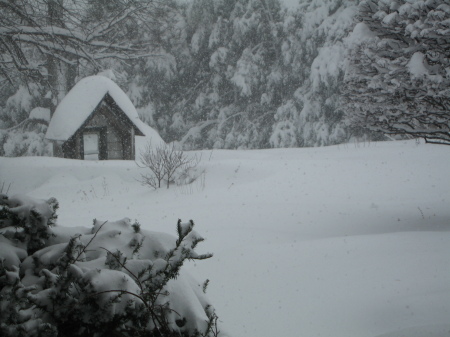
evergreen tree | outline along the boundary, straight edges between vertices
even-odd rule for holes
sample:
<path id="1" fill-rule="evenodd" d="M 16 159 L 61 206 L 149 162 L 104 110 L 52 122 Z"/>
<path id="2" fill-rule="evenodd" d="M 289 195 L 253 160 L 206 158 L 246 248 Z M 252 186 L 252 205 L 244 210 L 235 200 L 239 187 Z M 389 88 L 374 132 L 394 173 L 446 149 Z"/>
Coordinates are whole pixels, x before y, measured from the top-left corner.
<path id="1" fill-rule="evenodd" d="M 345 57 L 347 48 L 345 39 L 354 26 L 354 17 L 356 10 L 356 5 L 354 1 L 310 0 L 302 3 L 295 15 L 288 22 L 287 28 L 291 31 L 286 39 L 285 48 L 289 56 L 287 61 L 291 62 L 296 77 L 290 81 L 299 84 L 294 95 L 297 114 L 290 113 L 289 122 L 294 126 L 298 146 L 320 146 L 340 143 L 347 140 L 348 136 L 338 100 L 345 69 Z M 286 123 L 285 119 L 278 117 L 282 124 Z M 280 129 L 275 127 L 275 133 Z M 292 128 L 288 128 L 291 134 Z"/>
<path id="2" fill-rule="evenodd" d="M 277 61 L 278 42 L 276 38 L 278 26 L 274 20 L 280 20 L 276 17 L 279 6 L 277 1 L 233 1 L 225 2 L 221 0 L 203 5 L 203 1 L 194 1 L 187 20 L 192 33 L 188 34 L 192 62 L 180 71 L 190 75 L 183 83 L 189 83 L 187 95 L 174 106 L 177 117 L 174 121 L 173 128 L 182 126 L 183 136 L 179 139 L 185 148 L 214 147 L 236 148 L 241 147 L 251 148 L 268 147 L 268 133 L 272 122 L 268 106 L 261 103 L 262 96 L 268 96 L 268 77 L 271 68 Z"/>
<path id="3" fill-rule="evenodd" d="M 450 28 L 448 24 L 450 17 L 450 7 L 447 2 L 442 0 L 416 1 L 397 0 L 387 1 L 366 0 L 361 3 L 359 10 L 359 16 L 361 23 L 358 27 L 359 34 L 364 34 L 368 37 L 356 46 L 350 56 L 350 67 L 346 77 L 345 107 L 353 125 L 360 126 L 387 134 L 406 135 L 425 138 L 428 142 L 450 144 Z"/>

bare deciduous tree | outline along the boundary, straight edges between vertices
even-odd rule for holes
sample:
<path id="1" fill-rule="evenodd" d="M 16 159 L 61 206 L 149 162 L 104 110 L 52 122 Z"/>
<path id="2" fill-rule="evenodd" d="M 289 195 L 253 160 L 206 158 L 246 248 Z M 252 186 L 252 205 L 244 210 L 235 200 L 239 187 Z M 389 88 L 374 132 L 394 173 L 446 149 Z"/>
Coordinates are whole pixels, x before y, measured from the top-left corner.
<path id="1" fill-rule="evenodd" d="M 77 67 L 88 65 L 96 70 L 101 69 L 101 61 L 109 58 L 128 60 L 151 54 L 150 47 L 155 45 L 152 35 L 156 30 L 154 25 L 168 27 L 161 22 L 168 19 L 171 10 L 170 1 L 150 0 L 113 0 L 108 2 L 88 0 L 0 0 L 0 82 L 6 81 L 13 85 L 25 80 L 43 84 L 54 90 L 63 82 L 59 73 L 63 73 L 67 91 L 74 84 Z"/>
<path id="2" fill-rule="evenodd" d="M 142 168 L 146 168 L 150 169 L 151 173 L 149 174 L 141 174 L 141 178 L 140 180 L 143 185 L 148 185 L 154 188 L 160 188 L 165 175 L 164 164 L 162 158 L 162 153 L 164 150 L 163 144 L 156 147 L 152 146 L 151 142 L 148 142 L 145 147 L 143 151 L 141 151 L 137 165 Z"/>
<path id="3" fill-rule="evenodd" d="M 175 145 L 173 144 L 166 147 L 162 153 L 162 158 L 167 186 L 169 189 L 169 184 L 173 180 L 175 173 L 179 170 L 185 171 L 197 166 L 200 160 L 197 156 L 190 157 L 180 150 L 176 150 Z"/>
<path id="4" fill-rule="evenodd" d="M 199 164 L 201 157 L 187 155 L 183 150 L 177 150 L 175 144 L 153 146 L 149 141 L 140 155 L 137 164 L 140 168 L 148 168 L 152 172 L 149 174 L 141 174 L 141 178 L 139 180 L 142 184 L 150 186 L 156 189 L 161 187 L 161 184 L 164 180 L 168 189 L 177 174 L 183 175 L 188 171 L 194 168 Z M 187 182 L 189 183 L 196 179 L 194 179 Z"/>

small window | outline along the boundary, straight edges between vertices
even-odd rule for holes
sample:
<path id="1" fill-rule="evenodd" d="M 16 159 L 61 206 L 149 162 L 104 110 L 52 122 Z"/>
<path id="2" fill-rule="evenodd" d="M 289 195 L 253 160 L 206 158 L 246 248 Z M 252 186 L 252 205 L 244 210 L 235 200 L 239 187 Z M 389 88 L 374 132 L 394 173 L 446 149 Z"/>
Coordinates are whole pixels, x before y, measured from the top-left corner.
<path id="1" fill-rule="evenodd" d="M 99 133 L 85 133 L 83 134 L 84 154 L 84 159 L 87 160 L 99 160 L 100 147 L 99 146 Z"/>

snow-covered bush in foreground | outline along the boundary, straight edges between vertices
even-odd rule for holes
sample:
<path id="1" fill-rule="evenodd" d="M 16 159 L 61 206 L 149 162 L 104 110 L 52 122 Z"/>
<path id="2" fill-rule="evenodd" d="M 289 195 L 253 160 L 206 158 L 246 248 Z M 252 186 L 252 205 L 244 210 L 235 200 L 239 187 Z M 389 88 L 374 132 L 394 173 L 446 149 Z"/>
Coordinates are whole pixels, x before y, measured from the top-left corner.
<path id="1" fill-rule="evenodd" d="M 62 228 L 55 225 L 57 202 L 54 198 L 46 201 L 18 195 L 10 198 L 0 194 L 0 336 L 218 336 L 217 316 L 204 294 L 207 282 L 201 285 L 180 268 L 186 259 L 208 259 L 212 254 L 197 254 L 193 249 L 204 239 L 193 230 L 193 221 L 177 224 L 178 238 L 165 234 L 142 230 L 136 221 L 133 225 L 128 218 L 114 222 L 94 220 L 93 228 Z"/>

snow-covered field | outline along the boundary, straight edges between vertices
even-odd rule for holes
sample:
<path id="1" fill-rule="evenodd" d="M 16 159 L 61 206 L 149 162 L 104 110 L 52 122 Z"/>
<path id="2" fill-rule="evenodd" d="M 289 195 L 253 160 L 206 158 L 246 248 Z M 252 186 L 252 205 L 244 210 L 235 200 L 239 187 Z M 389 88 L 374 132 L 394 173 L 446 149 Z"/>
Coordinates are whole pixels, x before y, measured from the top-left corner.
<path id="1" fill-rule="evenodd" d="M 220 327 L 234 337 L 312 336 L 341 337 L 409 336 L 450 336 L 450 164 L 449 147 L 400 141 L 381 143 L 366 143 L 319 148 L 246 151 L 203 151 L 201 164 L 207 172 L 190 186 L 173 187 L 156 191 L 140 185 L 136 180 L 142 171 L 131 161 L 88 162 L 48 158 L 0 158 L 0 182 L 11 183 L 10 194 L 25 193 L 38 198 L 56 197 L 60 201 L 59 224 L 63 226 L 91 226 L 92 219 L 117 220 L 126 217 L 138 220 L 146 229 L 174 233 L 177 219 L 196 221 L 197 231 L 207 239 L 196 251 L 215 253 L 213 259 L 185 265 L 199 281 L 210 279 L 208 294 L 222 322 Z"/>

